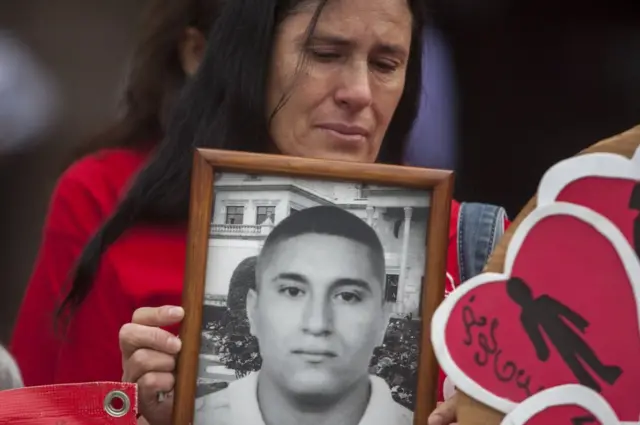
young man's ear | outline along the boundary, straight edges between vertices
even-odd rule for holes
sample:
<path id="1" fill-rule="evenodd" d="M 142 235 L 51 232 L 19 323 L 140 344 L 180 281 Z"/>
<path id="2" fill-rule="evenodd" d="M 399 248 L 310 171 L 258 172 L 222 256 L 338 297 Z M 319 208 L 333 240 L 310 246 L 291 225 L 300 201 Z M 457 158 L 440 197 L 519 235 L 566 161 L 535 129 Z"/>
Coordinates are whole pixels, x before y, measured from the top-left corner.
<path id="1" fill-rule="evenodd" d="M 203 57 L 206 46 L 206 39 L 204 34 L 196 28 L 188 27 L 185 31 L 179 46 L 179 50 L 182 67 L 186 75 L 192 76 L 197 72 Z"/>
<path id="2" fill-rule="evenodd" d="M 246 300 L 246 310 L 248 319 L 250 326 L 250 332 L 252 336 L 256 337 L 255 318 L 257 314 L 257 309 L 258 297 L 257 292 L 253 289 L 249 289 Z"/>

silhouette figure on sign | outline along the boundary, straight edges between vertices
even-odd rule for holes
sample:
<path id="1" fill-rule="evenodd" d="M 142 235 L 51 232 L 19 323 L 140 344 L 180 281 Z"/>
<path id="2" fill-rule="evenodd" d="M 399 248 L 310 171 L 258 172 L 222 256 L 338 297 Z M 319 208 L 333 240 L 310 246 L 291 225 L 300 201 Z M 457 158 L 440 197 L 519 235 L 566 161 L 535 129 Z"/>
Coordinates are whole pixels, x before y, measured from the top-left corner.
<path id="1" fill-rule="evenodd" d="M 522 279 L 515 277 L 508 280 L 506 286 L 509 297 L 523 308 L 520 317 L 521 323 L 533 345 L 540 361 L 546 362 L 550 355 L 550 350 L 543 336 L 542 331 L 546 334 L 547 338 L 581 385 L 586 386 L 600 393 L 601 388 L 599 384 L 584 367 L 582 363 L 586 363 L 602 380 L 612 386 L 622 373 L 621 367 L 604 365 L 598 358 L 591 347 L 584 341 L 577 331 L 583 334 L 590 323 L 577 313 L 558 301 L 546 295 L 534 299 L 531 289 Z"/>
<path id="2" fill-rule="evenodd" d="M 640 214 L 638 214 L 634 220 L 633 225 L 633 230 L 634 248 L 637 256 L 640 257 Z M 637 183 L 632 190 L 631 195 L 629 202 L 629 208 L 633 210 L 640 211 L 640 183 Z"/>

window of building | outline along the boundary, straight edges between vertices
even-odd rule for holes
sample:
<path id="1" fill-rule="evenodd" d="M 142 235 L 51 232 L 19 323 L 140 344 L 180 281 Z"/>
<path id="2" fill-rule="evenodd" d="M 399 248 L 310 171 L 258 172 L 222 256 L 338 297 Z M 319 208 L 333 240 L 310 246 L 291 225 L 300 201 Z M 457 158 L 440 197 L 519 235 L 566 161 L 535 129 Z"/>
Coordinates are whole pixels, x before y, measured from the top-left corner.
<path id="1" fill-rule="evenodd" d="M 226 213 L 225 224 L 243 224 L 244 208 L 243 206 L 226 206 Z"/>
<path id="2" fill-rule="evenodd" d="M 386 274 L 385 293 L 385 301 L 390 302 L 396 302 L 397 300 L 398 289 L 399 279 L 399 274 Z"/>
<path id="3" fill-rule="evenodd" d="M 269 217 L 273 222 L 275 215 L 275 206 L 258 206 L 257 208 L 256 219 L 256 224 L 259 224 L 257 225 L 263 224 Z"/>

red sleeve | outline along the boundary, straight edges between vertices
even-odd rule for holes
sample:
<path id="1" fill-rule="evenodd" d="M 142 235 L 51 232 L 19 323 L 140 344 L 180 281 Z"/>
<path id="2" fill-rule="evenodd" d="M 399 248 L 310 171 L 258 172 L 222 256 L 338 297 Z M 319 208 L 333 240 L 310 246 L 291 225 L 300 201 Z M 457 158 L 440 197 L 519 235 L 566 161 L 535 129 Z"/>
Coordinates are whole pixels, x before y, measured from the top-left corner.
<path id="1" fill-rule="evenodd" d="M 114 182 L 112 174 L 125 181 L 123 172 L 133 164 L 125 164 L 127 156 L 120 154 L 101 154 L 83 159 L 70 167 L 61 177 L 53 194 L 43 232 L 43 238 L 37 260 L 18 315 L 11 343 L 11 351 L 20 367 L 26 386 L 55 384 L 55 375 L 63 337 L 55 328 L 55 313 L 61 299 L 69 274 L 86 243 L 117 202 L 119 182 Z"/>
<path id="2" fill-rule="evenodd" d="M 109 381 L 121 381 L 123 372 L 118 338 L 120 329 L 123 324 L 131 321 L 132 313 L 135 309 L 128 297 L 119 290 L 121 286 L 118 277 L 107 258 L 103 256 L 103 260 L 94 280 L 92 289 L 77 311 L 75 311 L 66 330 L 65 339 L 60 345 L 58 352 L 58 359 L 55 370 L 54 383 L 58 384 L 84 382 Z"/>

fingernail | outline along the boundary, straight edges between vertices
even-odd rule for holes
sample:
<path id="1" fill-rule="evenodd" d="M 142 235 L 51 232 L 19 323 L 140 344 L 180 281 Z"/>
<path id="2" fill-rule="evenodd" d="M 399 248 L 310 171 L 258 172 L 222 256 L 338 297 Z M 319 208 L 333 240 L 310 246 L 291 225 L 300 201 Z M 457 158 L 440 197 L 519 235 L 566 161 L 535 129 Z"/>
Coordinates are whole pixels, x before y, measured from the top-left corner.
<path id="1" fill-rule="evenodd" d="M 180 339 L 176 337 L 171 337 L 168 342 L 169 344 L 169 348 L 173 350 L 174 351 L 179 351 L 181 347 L 181 341 Z"/>
<path id="2" fill-rule="evenodd" d="M 169 316 L 177 319 L 182 317 L 184 312 L 182 308 L 180 307 L 171 307 L 168 312 Z"/>

